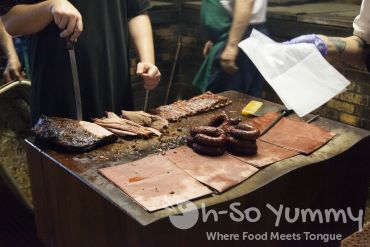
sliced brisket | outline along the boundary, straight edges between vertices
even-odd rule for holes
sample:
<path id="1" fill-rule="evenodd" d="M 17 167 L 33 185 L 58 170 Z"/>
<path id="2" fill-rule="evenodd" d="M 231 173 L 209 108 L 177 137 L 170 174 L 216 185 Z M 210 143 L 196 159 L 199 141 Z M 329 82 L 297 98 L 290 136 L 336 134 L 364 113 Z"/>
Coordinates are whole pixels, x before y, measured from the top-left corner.
<path id="1" fill-rule="evenodd" d="M 75 120 L 64 118 L 41 116 L 37 123 L 32 129 L 36 136 L 37 140 L 50 144 L 68 151 L 79 152 L 84 152 L 89 151 L 103 144 L 113 143 L 117 139 L 114 134 L 96 124 L 88 122 Z"/>

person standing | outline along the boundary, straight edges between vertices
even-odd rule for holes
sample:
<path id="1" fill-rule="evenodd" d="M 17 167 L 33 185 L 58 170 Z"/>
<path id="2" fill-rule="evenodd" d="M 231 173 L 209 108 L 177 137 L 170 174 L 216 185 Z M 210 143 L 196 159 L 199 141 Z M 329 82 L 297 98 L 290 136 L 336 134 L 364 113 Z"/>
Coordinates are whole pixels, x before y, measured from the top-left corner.
<path id="1" fill-rule="evenodd" d="M 66 46 L 67 39 L 74 43 L 80 82 L 83 118 L 87 120 L 104 115 L 105 111 L 113 111 L 117 113 L 124 109 L 133 109 L 133 101 L 129 70 L 129 57 L 128 51 L 131 37 L 136 48 L 140 61 L 137 65 L 137 74 L 143 78 L 145 89 L 152 90 L 157 86 L 161 75 L 158 69 L 154 64 L 154 52 L 151 26 L 147 11 L 150 7 L 150 0 L 121 0 L 101 1 L 79 0 L 50 0 L 46 1 L 34 0 L 9 0 L 0 6 L 3 22 L 8 32 L 12 35 L 30 35 L 28 42 L 32 84 L 32 117 L 34 123 L 41 114 L 52 116 L 75 118 L 76 113 L 72 74 L 68 53 Z"/>
<path id="2" fill-rule="evenodd" d="M 202 0 L 201 15 L 201 31 L 205 34 L 207 41 L 204 47 L 203 52 L 205 59 L 194 79 L 193 84 L 199 87 L 201 91 L 209 90 L 215 93 L 218 93 L 229 90 L 234 90 L 255 96 L 260 96 L 263 88 L 264 82 L 263 78 L 249 58 L 238 48 L 238 43 L 249 36 L 253 28 L 267 34 L 266 23 L 267 0 Z"/>

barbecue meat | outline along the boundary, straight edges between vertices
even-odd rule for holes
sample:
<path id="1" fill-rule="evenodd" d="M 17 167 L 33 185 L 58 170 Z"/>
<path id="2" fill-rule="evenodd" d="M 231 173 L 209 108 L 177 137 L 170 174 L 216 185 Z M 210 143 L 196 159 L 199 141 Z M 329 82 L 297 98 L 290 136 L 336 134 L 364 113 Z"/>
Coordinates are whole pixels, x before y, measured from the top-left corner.
<path id="1" fill-rule="evenodd" d="M 82 121 L 80 121 L 64 118 L 41 116 L 37 123 L 32 129 L 36 136 L 37 140 L 53 145 L 64 150 L 76 152 L 84 152 L 89 151 L 103 144 L 113 143 L 117 139 L 115 135 L 109 131 L 93 123 Z"/>
<path id="2" fill-rule="evenodd" d="M 158 130 L 162 130 L 168 127 L 169 122 L 165 119 L 157 115 L 153 115 L 145 112 L 143 111 L 128 111 L 122 110 L 122 117 L 129 120 L 134 121 L 134 122 L 143 126 L 153 128 Z"/>
<path id="3" fill-rule="evenodd" d="M 214 94 L 210 92 L 206 92 L 188 100 L 181 100 L 177 101 L 170 105 L 161 106 L 153 110 L 153 113 L 158 115 L 170 121 L 176 121 L 181 118 L 209 111 L 223 107 L 232 103 L 230 99 L 224 96 Z"/>
<path id="4" fill-rule="evenodd" d="M 161 134 L 159 131 L 152 128 L 146 127 L 143 126 L 130 120 L 121 118 L 114 113 L 112 112 L 107 112 L 107 116 L 106 118 L 98 119 L 94 119 L 94 122 L 99 125 L 107 129 L 112 132 L 121 137 L 135 137 L 148 138 L 153 135 L 157 135 L 160 136 Z"/>

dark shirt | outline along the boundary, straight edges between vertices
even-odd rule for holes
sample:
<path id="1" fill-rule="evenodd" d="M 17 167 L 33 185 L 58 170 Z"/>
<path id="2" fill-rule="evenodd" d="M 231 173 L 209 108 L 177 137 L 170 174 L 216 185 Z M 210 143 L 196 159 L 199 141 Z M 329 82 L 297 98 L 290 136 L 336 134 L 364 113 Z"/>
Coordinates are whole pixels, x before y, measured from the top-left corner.
<path id="1" fill-rule="evenodd" d="M 133 109 L 133 102 L 129 71 L 129 65 L 128 50 L 129 44 L 128 23 L 129 19 L 146 11 L 150 6 L 150 0 L 111 0 L 107 1 L 71 0 L 70 2 L 80 11 L 84 24 L 84 30 L 75 46 L 77 64 L 80 83 L 83 112 L 84 119 L 89 120 L 94 117 L 102 117 L 106 111 L 113 111 L 118 113 L 123 109 Z M 28 44 L 31 70 L 32 90 L 32 114 L 34 123 L 41 114 L 52 116 L 75 118 L 76 114 L 71 67 L 65 40 L 59 37 L 60 30 L 54 23 L 50 23 L 45 29 L 38 33 L 29 37 Z M 28 0 L 10 1 L 1 1 L 1 14 L 6 13 L 13 5 L 21 3 L 29 4 L 41 1 Z"/>

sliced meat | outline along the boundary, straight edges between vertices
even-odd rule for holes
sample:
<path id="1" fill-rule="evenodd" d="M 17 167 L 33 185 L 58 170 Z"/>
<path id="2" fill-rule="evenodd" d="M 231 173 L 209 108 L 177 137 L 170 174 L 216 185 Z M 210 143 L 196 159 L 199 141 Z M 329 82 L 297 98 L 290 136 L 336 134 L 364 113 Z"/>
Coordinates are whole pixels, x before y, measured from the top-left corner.
<path id="1" fill-rule="evenodd" d="M 152 121 L 151 117 L 150 117 L 151 115 L 146 113 L 143 111 L 128 111 L 122 110 L 122 118 L 124 118 L 135 122 L 143 126 L 150 126 Z"/>
<path id="2" fill-rule="evenodd" d="M 153 135 L 157 135 L 159 136 L 162 134 L 157 130 L 152 128 L 146 127 L 143 126 L 133 121 L 126 119 L 121 118 L 116 115 L 116 114 L 111 112 L 107 112 L 107 118 L 98 119 L 94 119 L 94 122 L 99 125 L 103 127 L 108 129 L 116 134 L 121 137 L 131 136 L 135 136 L 143 138 L 148 138 Z"/>
<path id="3" fill-rule="evenodd" d="M 158 130 L 162 130 L 168 127 L 169 122 L 166 119 L 159 116 L 150 114 L 143 111 L 126 111 L 122 110 L 122 117 L 129 120 L 133 121 L 141 125 L 146 127 L 150 127 Z"/>
<path id="4" fill-rule="evenodd" d="M 126 131 L 121 130 L 112 128 L 107 128 L 107 130 L 108 130 L 117 135 L 117 136 L 124 137 L 136 137 L 137 135 L 137 134 L 132 132 Z"/>
<path id="5" fill-rule="evenodd" d="M 117 138 L 113 133 L 103 128 L 96 124 L 83 121 L 80 121 L 64 118 L 41 116 L 37 123 L 32 129 L 36 136 L 37 140 L 53 145 L 68 151 L 81 152 L 89 151 L 103 144 L 113 143 Z"/>

